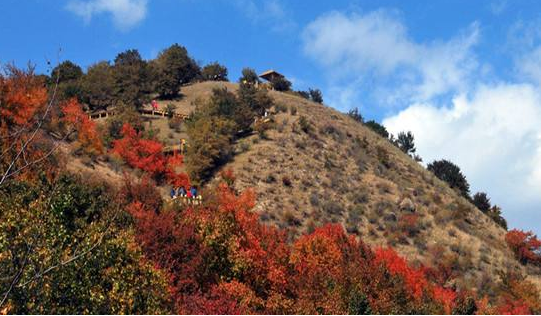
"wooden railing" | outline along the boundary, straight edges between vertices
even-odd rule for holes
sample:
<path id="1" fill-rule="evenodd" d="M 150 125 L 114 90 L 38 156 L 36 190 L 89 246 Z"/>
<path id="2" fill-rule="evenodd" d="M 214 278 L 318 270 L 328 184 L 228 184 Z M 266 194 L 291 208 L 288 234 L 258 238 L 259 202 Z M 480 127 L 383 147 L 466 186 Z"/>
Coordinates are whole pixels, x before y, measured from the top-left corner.
<path id="1" fill-rule="evenodd" d="M 157 110 L 139 109 L 138 111 L 141 115 L 145 116 L 164 117 L 178 117 L 182 119 L 186 119 L 190 116 L 186 114 L 177 113 L 173 113 L 171 116 L 168 112 L 165 111 Z M 94 113 L 89 113 L 89 117 L 91 120 L 95 120 L 103 118 L 107 118 L 107 117 L 116 115 L 116 111 L 115 110 L 111 110 L 107 111 L 105 110 L 101 110 L 103 111 L 92 112 Z"/>

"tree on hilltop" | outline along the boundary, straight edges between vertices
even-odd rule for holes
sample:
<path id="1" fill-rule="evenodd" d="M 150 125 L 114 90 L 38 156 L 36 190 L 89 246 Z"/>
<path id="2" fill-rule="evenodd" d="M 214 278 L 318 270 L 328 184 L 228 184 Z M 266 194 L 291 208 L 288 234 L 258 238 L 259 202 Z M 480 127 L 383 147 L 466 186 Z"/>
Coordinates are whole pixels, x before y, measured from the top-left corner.
<path id="1" fill-rule="evenodd" d="M 155 61 L 156 63 L 156 69 L 155 88 L 161 97 L 166 98 L 172 98 L 177 96 L 179 91 L 179 86 L 183 84 L 191 81 L 199 75 L 201 71 L 200 68 L 194 60 L 189 56 L 186 48 L 178 44 L 174 44 L 160 53 Z"/>
<path id="2" fill-rule="evenodd" d="M 461 193 L 464 197 L 469 198 L 469 184 L 458 166 L 451 162 L 447 160 L 439 160 L 428 164 L 427 169 L 432 172 L 440 179 L 448 183 L 451 188 L 456 189 Z"/>
<path id="3" fill-rule="evenodd" d="M 146 62 L 141 57 L 138 51 L 134 49 L 131 49 L 118 54 L 114 61 L 113 71 L 114 89 L 114 95 L 117 103 L 123 103 L 130 106 L 140 107 L 145 103 L 149 101 L 148 95 L 149 89 L 149 82 Z"/>
<path id="4" fill-rule="evenodd" d="M 202 68 L 201 74 L 204 80 L 213 81 L 228 81 L 228 71 L 226 67 L 222 65 L 220 65 L 217 61 L 213 63 L 208 64 Z"/>
<path id="5" fill-rule="evenodd" d="M 83 102 L 87 103 L 91 110 L 104 109 L 114 104 L 114 88 L 115 83 L 113 75 L 113 70 L 109 63 L 104 61 L 95 64 L 89 67 L 86 74 L 83 76 L 81 85 L 82 87 L 82 98 Z"/>

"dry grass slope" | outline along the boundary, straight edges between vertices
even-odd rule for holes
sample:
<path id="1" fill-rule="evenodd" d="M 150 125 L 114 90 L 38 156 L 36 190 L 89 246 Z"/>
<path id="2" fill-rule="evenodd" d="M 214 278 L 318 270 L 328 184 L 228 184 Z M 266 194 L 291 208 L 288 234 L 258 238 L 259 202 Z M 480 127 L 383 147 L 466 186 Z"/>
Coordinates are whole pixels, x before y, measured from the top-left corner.
<path id="1" fill-rule="evenodd" d="M 236 189 L 255 188 L 258 194 L 257 210 L 262 221 L 289 230 L 292 236 L 328 222 L 342 223 L 347 230 L 373 245 L 391 245 L 412 261 L 432 264 L 447 263 L 463 276 L 455 282 L 458 287 L 463 284 L 469 288 L 489 289 L 499 271 L 511 267 L 525 270 L 514 259 L 504 240 L 505 231 L 449 187 L 387 141 L 347 116 L 323 105 L 311 102 L 292 94 L 270 91 L 276 104 L 275 127 L 263 137 L 252 135 L 238 142 L 234 159 L 223 168 L 233 168 L 237 178 Z M 181 88 L 181 100 L 159 102 L 163 108 L 168 103 L 176 104 L 179 113 L 189 113 L 194 110 L 196 100 L 210 97 L 214 87 L 226 87 L 235 92 L 237 84 L 221 82 L 204 82 Z M 159 129 L 159 137 L 166 143 L 185 135 L 181 132 L 170 130 L 167 121 L 154 120 L 151 127 Z M 119 181 L 119 171 L 105 170 L 103 165 L 94 168 L 82 167 L 79 160 L 71 159 L 72 169 L 104 174 L 112 180 Z M 531 280 L 541 285 L 539 271 L 526 271 Z M 303 131 L 298 122 L 305 117 L 310 127 L 308 132 Z M 167 188 L 161 188 L 165 197 L 168 192 Z"/>

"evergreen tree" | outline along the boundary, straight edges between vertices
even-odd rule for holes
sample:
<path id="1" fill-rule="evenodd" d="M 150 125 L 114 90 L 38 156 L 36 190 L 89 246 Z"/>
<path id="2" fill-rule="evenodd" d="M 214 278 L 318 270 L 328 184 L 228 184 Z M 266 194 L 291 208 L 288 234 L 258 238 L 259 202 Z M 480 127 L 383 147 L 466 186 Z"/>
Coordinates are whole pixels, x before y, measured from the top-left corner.
<path id="1" fill-rule="evenodd" d="M 414 137 L 410 130 L 407 132 L 400 132 L 397 137 L 396 143 L 397 147 L 403 151 L 405 153 L 412 156 L 415 154 L 416 150 L 414 142 Z"/>
<path id="2" fill-rule="evenodd" d="M 309 91 L 310 97 L 313 102 L 320 103 L 320 104 L 323 103 L 323 99 L 322 92 L 318 89 L 309 89 Z"/>
<path id="3" fill-rule="evenodd" d="M 354 120 L 359 123 L 363 123 L 363 118 L 361 114 L 358 109 L 359 108 L 356 108 L 352 109 L 348 112 L 348 116 L 352 118 Z"/>
<path id="4" fill-rule="evenodd" d="M 428 164 L 427 169 L 432 172 L 440 179 L 448 183 L 450 187 L 458 190 L 464 197 L 469 198 L 469 184 L 458 166 L 451 162 L 447 160 L 439 160 Z"/>
<path id="5" fill-rule="evenodd" d="M 290 91 L 291 89 L 292 83 L 285 78 L 280 76 L 276 77 L 271 80 L 271 84 L 274 90 L 283 92 L 286 91 Z"/>
<path id="6" fill-rule="evenodd" d="M 365 122 L 364 125 L 383 137 L 387 139 L 389 138 L 389 134 L 385 127 L 382 125 L 373 120 L 372 120 Z"/>
<path id="7" fill-rule="evenodd" d="M 491 206 L 490 200 L 485 192 L 477 192 L 473 197 L 472 202 L 476 207 L 484 213 L 486 213 L 490 210 Z"/>

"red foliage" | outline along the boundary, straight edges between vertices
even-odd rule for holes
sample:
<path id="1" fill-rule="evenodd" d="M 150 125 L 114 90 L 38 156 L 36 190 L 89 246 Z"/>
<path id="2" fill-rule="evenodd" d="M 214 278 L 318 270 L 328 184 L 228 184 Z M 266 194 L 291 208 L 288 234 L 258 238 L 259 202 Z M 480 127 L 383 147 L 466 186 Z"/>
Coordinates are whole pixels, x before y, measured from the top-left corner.
<path id="1" fill-rule="evenodd" d="M 146 254 L 157 266 L 171 275 L 171 292 L 176 302 L 179 312 L 195 312 L 193 302 L 197 301 L 204 305 L 199 311 L 218 312 L 220 307 L 229 306 L 224 310 L 240 312 L 239 306 L 247 306 L 253 309 L 264 307 L 259 303 L 260 296 L 283 290 L 286 282 L 286 269 L 279 263 L 285 261 L 278 259 L 287 256 L 284 236 L 273 229 L 259 224 L 257 214 L 251 212 L 250 208 L 254 205 L 254 194 L 250 190 L 237 197 L 228 187 L 220 186 L 218 197 L 220 206 L 216 209 L 187 209 L 181 212 L 163 210 L 158 213 L 138 201 L 133 201 L 127 209 L 136 219 L 137 238 Z M 216 287 L 222 279 L 233 277 L 244 282 L 245 288 L 243 294 L 250 288 L 254 297 L 249 303 L 240 299 L 239 293 L 232 293 L 231 285 L 222 284 L 219 288 Z M 233 297 L 236 303 L 230 303 Z"/>
<path id="2" fill-rule="evenodd" d="M 74 129 L 77 130 L 79 140 L 85 150 L 94 152 L 99 154 L 103 153 L 103 145 L 95 124 L 82 109 L 82 108 L 75 98 L 72 98 L 61 105 L 61 110 L 64 116 L 63 121 L 68 124 L 73 126 Z"/>
<path id="3" fill-rule="evenodd" d="M 529 307 L 526 303 L 521 300 L 517 300 L 506 299 L 505 298 L 503 303 L 497 306 L 496 310 L 496 314 L 505 315 L 527 315 L 531 314 L 531 311 Z"/>
<path id="4" fill-rule="evenodd" d="M 230 168 L 223 170 L 220 173 L 220 175 L 223 180 L 227 185 L 231 187 L 234 183 L 236 179 L 236 178 L 232 169 Z"/>
<path id="5" fill-rule="evenodd" d="M 398 225 L 401 230 L 407 235 L 410 237 L 412 237 L 417 233 L 419 232 L 419 216 L 416 214 L 404 214 L 399 218 Z"/>
<path id="6" fill-rule="evenodd" d="M 32 70 L 26 71 L 18 69 L 14 67 L 7 67 L 7 76 L 0 75 L 0 122 L 5 123 L 9 125 L 28 126 L 34 123 L 36 114 L 45 108 L 47 101 L 47 91 L 42 80 L 39 79 L 34 75 Z"/>
<path id="7" fill-rule="evenodd" d="M 163 154 L 163 148 L 161 143 L 152 140 L 142 139 L 140 134 L 129 124 L 125 123 L 123 126 L 121 133 L 124 138 L 113 141 L 113 147 L 112 152 L 120 157 L 131 167 L 140 169 L 148 173 L 152 176 L 162 173 L 166 170 L 166 160 Z"/>
<path id="8" fill-rule="evenodd" d="M 433 291 L 434 298 L 442 304 L 444 309 L 444 313 L 447 314 L 451 314 L 453 308 L 455 304 L 455 300 L 457 297 L 457 293 L 453 290 L 444 288 L 440 286 L 436 286 Z"/>
<path id="9" fill-rule="evenodd" d="M 529 263 L 541 263 L 541 241 L 531 231 L 527 232 L 515 229 L 510 231 L 506 233 L 505 239 L 508 245 L 512 250 L 519 261 L 524 264 Z"/>
<path id="10" fill-rule="evenodd" d="M 154 178 L 160 180 L 164 178 L 171 184 L 175 186 L 183 186 L 188 187 L 190 182 L 186 174 L 177 172 L 178 167 L 182 166 L 183 156 L 177 155 L 167 158 L 163 153 L 163 148 L 162 144 L 156 141 L 142 138 L 141 133 L 138 133 L 130 124 L 125 123 L 121 131 L 123 138 L 118 140 L 113 141 L 113 147 L 111 151 L 123 159 L 130 167 L 139 169 L 144 171 Z"/>
<path id="11" fill-rule="evenodd" d="M 404 258 L 400 257 L 392 248 L 383 249 L 382 247 L 375 250 L 375 259 L 376 263 L 385 265 L 393 275 L 398 275 L 404 278 L 407 287 L 415 299 L 420 299 L 423 294 L 423 290 L 427 287 L 428 283 L 425 274 L 424 269 L 414 269 L 408 266 L 408 265 Z"/>
<path id="12" fill-rule="evenodd" d="M 0 74 L 0 160 L 1 175 L 14 176 L 30 180 L 36 178 L 38 169 L 50 176 L 56 173 L 56 162 L 49 153 L 53 150 L 52 144 L 40 128 L 50 120 L 53 113 L 52 107 L 48 107 L 48 96 L 43 81 L 34 75 L 32 68 L 25 70 L 18 69 L 13 66 L 6 66 Z"/>
<path id="13" fill-rule="evenodd" d="M 373 251 L 361 241 L 347 235 L 342 226 L 330 224 L 316 229 L 313 233 L 302 236 L 291 244 L 286 243 L 284 234 L 259 222 L 257 214 L 251 211 L 255 203 L 254 191 L 249 190 L 237 196 L 227 184 L 218 185 L 216 195 L 208 208 L 186 209 L 181 212 L 153 209 L 152 204 L 136 200 L 148 198 L 140 194 L 132 193 L 128 210 L 135 218 L 137 238 L 147 257 L 170 276 L 170 291 L 175 301 L 178 313 L 193 313 L 246 314 L 250 313 L 289 314 L 294 313 L 331 314 L 361 313 L 367 303 L 374 314 L 405 313 L 451 313 L 456 310 L 494 312 L 528 312 L 536 297 L 522 286 L 509 285 L 509 294 L 502 304 L 490 307 L 486 300 L 476 300 L 468 293 L 455 291 L 429 281 L 426 268 L 413 268 L 391 248 L 380 248 Z M 432 270 L 432 279 L 437 281 L 448 279 L 437 275 L 437 270 Z"/>

